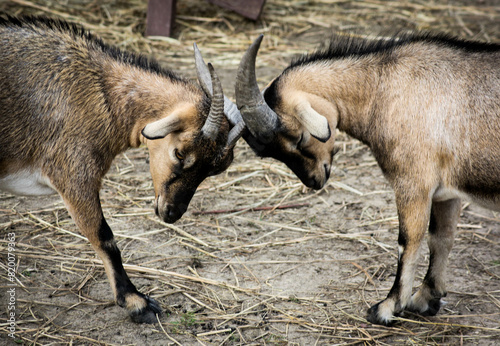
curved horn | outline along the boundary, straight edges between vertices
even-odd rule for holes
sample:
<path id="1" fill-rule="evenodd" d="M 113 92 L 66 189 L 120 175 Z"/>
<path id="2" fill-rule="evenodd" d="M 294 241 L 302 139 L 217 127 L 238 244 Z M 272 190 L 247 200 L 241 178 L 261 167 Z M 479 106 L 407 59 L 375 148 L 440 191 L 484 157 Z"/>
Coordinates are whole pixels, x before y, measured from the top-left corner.
<path id="1" fill-rule="evenodd" d="M 260 35 L 247 50 L 241 60 L 237 73 L 235 89 L 236 102 L 243 118 L 252 135 L 264 141 L 270 141 L 274 135 L 274 131 L 278 125 L 278 118 L 276 114 L 266 103 L 260 91 L 256 80 L 255 69 L 256 56 L 264 35 Z"/>
<path id="2" fill-rule="evenodd" d="M 208 68 L 195 42 L 193 45 L 194 51 L 195 63 L 197 74 L 198 79 L 201 87 L 207 95 L 212 96 L 212 83 L 210 73 Z M 235 125 L 243 120 L 239 111 L 236 105 L 228 98 L 224 94 L 224 112 L 229 121 L 231 125 Z"/>
<path id="3" fill-rule="evenodd" d="M 198 80 L 204 92 L 210 96 L 212 95 L 212 84 L 210 72 L 195 42 L 193 45 L 194 51 L 195 63 L 197 75 Z"/>
<path id="4" fill-rule="evenodd" d="M 233 148 L 236 144 L 239 139 L 240 138 L 241 138 L 243 134 L 246 129 L 246 124 L 242 121 L 241 121 L 235 125 L 229 132 L 226 147 L 229 150 Z"/>
<path id="5" fill-rule="evenodd" d="M 223 92 L 222 88 L 221 83 L 212 65 L 209 62 L 208 69 L 210 73 L 213 87 L 213 93 L 211 105 L 210 109 L 209 114 L 203 127 L 202 128 L 202 133 L 207 137 L 213 140 L 215 140 L 218 134 L 224 119 L 224 103 Z"/>
<path id="6" fill-rule="evenodd" d="M 231 125 L 236 125 L 241 122 L 243 122 L 243 119 L 240 112 L 235 104 L 228 98 L 224 95 L 224 113 L 231 124 Z"/>

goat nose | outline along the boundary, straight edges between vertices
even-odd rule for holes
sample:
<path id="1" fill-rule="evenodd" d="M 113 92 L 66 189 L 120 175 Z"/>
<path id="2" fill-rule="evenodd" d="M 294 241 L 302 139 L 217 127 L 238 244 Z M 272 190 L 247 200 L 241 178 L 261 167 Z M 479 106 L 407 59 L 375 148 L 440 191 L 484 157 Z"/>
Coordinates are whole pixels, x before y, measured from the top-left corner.
<path id="1" fill-rule="evenodd" d="M 154 206 L 155 214 L 161 219 L 165 222 L 169 223 L 173 223 L 179 219 L 183 214 L 186 211 L 178 208 L 174 205 L 168 204 L 160 195 L 155 202 Z"/>
<path id="2" fill-rule="evenodd" d="M 323 185 L 323 181 L 322 177 L 310 177 L 312 178 L 308 179 L 307 184 L 304 184 L 308 187 L 317 190 L 321 189 Z"/>
<path id="3" fill-rule="evenodd" d="M 173 207 L 169 207 L 168 212 L 168 217 L 171 219 L 176 219 L 178 216 L 179 215 L 179 211 L 175 208 Z"/>
<path id="4" fill-rule="evenodd" d="M 172 205 L 166 205 L 165 208 L 161 218 L 162 218 L 164 222 L 171 223 L 173 223 L 179 219 L 182 215 L 183 214 L 179 209 Z"/>

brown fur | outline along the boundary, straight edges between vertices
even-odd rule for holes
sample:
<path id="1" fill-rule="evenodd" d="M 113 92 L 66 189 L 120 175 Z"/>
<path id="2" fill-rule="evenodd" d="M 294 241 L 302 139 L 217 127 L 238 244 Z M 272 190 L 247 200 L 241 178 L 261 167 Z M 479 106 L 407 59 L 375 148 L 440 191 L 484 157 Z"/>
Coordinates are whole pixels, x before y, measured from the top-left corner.
<path id="1" fill-rule="evenodd" d="M 116 155 L 130 147 L 138 147 L 142 142 L 148 146 L 151 157 L 150 164 L 155 191 L 157 212 L 167 222 L 174 222 L 183 214 L 198 185 L 208 176 L 226 169 L 232 159 L 232 150 L 227 150 L 226 143 L 229 126 L 225 119 L 215 141 L 205 138 L 201 132 L 210 107 L 210 100 L 200 88 L 163 69 L 152 60 L 117 50 L 80 28 L 63 22 L 40 18 L 0 18 L 0 129 L 0 186 L 14 193 L 45 194 L 52 188 L 61 195 L 78 228 L 88 239 L 103 261 L 118 304 L 127 308 L 136 322 L 155 322 L 160 309 L 157 303 L 136 290 L 123 269 L 119 252 L 110 229 L 103 217 L 99 197 L 101 182 Z M 179 115 L 180 123 L 177 130 L 163 139 L 148 140 L 141 133 L 145 125 L 175 113 Z M 180 161 L 175 152 L 181 152 L 185 159 Z"/>
<path id="2" fill-rule="evenodd" d="M 328 155 L 333 152 L 333 137 L 324 144 L 310 136 L 305 144 L 309 154 L 302 153 L 302 161 L 297 157 L 301 154 L 295 145 L 306 130 L 297 118 L 295 103 L 307 101 L 318 112 L 327 118 L 331 128 L 336 127 L 368 145 L 395 191 L 400 225 L 399 243 L 400 257 L 395 283 L 386 299 L 369 310 L 369 320 L 375 323 L 389 324 L 405 307 L 426 314 L 434 314 L 438 312 L 441 297 L 445 296 L 444 273 L 448 254 L 451 248 L 460 208 L 460 198 L 465 196 L 487 207 L 500 210 L 500 46 L 462 41 L 441 36 L 411 35 L 398 40 L 373 42 L 341 39 L 334 41 L 328 50 L 307 56 L 294 63 L 269 85 L 264 94 L 266 101 L 277 114 L 281 125 L 276 131 L 276 138 L 269 144 L 258 146 L 258 139 L 246 138 L 259 155 L 274 157 L 287 163 L 305 184 L 318 188 L 324 184 L 324 170 L 317 162 L 328 162 Z M 420 290 L 411 298 L 414 273 L 422 240 L 430 221 L 431 262 L 426 278 Z M 308 177 L 316 177 L 316 183 L 308 183 Z"/>

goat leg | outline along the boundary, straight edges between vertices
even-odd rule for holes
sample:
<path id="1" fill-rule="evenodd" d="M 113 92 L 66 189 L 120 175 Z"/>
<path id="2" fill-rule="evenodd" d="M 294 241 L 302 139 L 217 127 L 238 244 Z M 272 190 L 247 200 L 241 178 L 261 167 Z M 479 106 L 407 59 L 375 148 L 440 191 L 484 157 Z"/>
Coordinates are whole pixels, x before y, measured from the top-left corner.
<path id="1" fill-rule="evenodd" d="M 396 190 L 396 201 L 398 210 L 399 222 L 399 235 L 398 239 L 399 249 L 399 256 L 397 272 L 395 281 L 386 299 L 371 307 L 368 311 L 368 320 L 373 323 L 387 325 L 393 324 L 393 317 L 401 313 L 410 302 L 416 266 L 420 248 L 429 220 L 431 202 L 430 195 L 427 191 L 406 191 L 403 195 Z"/>
<path id="2" fill-rule="evenodd" d="M 461 203 L 460 199 L 452 199 L 447 201 L 433 202 L 431 210 L 431 214 L 429 226 L 429 237 L 428 244 L 430 252 L 430 257 L 428 271 L 419 290 L 412 297 L 410 303 L 407 309 L 418 313 L 425 316 L 436 315 L 443 303 L 441 298 L 446 296 L 445 275 L 449 253 L 452 247 L 461 209 Z"/>
<path id="3" fill-rule="evenodd" d="M 65 202 L 67 207 L 80 230 L 89 240 L 91 244 L 103 262 L 106 273 L 113 291 L 116 303 L 120 306 L 126 308 L 133 321 L 139 323 L 153 323 L 157 322 L 156 314 L 161 314 L 161 309 L 159 304 L 153 299 L 139 292 L 130 280 L 123 267 L 120 251 L 117 246 L 112 232 L 103 215 L 98 194 L 97 192 L 94 197 L 82 201 L 81 196 L 76 200 L 63 196 Z"/>

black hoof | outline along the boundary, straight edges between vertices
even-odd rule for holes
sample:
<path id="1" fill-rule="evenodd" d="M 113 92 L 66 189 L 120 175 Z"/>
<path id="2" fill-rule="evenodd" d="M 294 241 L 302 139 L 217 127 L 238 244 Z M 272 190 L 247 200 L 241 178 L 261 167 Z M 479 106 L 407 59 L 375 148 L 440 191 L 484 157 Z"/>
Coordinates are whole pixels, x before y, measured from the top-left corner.
<path id="1" fill-rule="evenodd" d="M 408 311 L 421 316 L 435 316 L 439 311 L 441 307 L 445 304 L 441 299 L 442 298 L 432 298 L 427 304 L 427 309 L 423 311 L 414 307 L 410 306 L 406 308 L 406 311 Z"/>
<path id="2" fill-rule="evenodd" d="M 148 296 L 144 296 L 147 302 L 147 306 L 141 309 L 137 309 L 130 312 L 131 319 L 136 323 L 143 323 L 152 324 L 158 322 L 157 315 L 162 315 L 162 310 L 158 302 Z"/>
<path id="3" fill-rule="evenodd" d="M 379 317 L 379 307 L 380 303 L 377 303 L 368 309 L 367 314 L 367 320 L 372 323 L 387 326 L 392 326 L 394 322 L 390 320 L 386 320 Z"/>
<path id="4" fill-rule="evenodd" d="M 423 316 L 435 316 L 438 312 L 440 309 L 442 305 L 442 302 L 440 298 L 432 298 L 428 303 L 428 309 L 420 314 Z"/>

